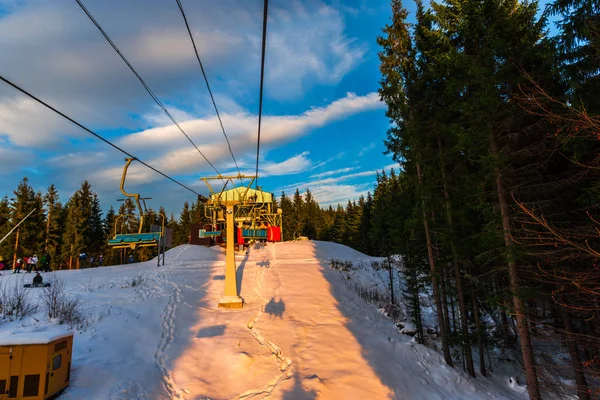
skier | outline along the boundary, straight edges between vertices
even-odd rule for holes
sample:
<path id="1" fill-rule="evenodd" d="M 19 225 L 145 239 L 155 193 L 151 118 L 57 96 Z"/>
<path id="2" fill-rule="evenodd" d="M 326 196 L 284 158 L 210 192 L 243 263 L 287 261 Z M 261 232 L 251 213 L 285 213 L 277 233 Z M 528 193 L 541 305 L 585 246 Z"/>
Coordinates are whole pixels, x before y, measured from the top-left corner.
<path id="1" fill-rule="evenodd" d="M 103 257 L 101 254 L 98 259 L 99 266 L 102 267 L 103 265 Z"/>
<path id="2" fill-rule="evenodd" d="M 34 270 L 38 271 L 37 265 L 38 261 L 38 258 L 36 254 L 34 254 L 30 259 L 32 267 L 32 269 L 36 269 Z"/>
<path id="3" fill-rule="evenodd" d="M 31 261 L 31 257 L 23 257 L 23 262 L 25 265 L 26 271 L 27 273 L 31 273 L 31 268 L 32 266 Z"/>
<path id="4" fill-rule="evenodd" d="M 79 259 L 81 263 L 81 268 L 84 268 L 84 265 L 87 258 L 87 254 L 86 256 L 85 252 L 81 252 L 79 256 Z"/>
<path id="5" fill-rule="evenodd" d="M 132 254 L 129 256 L 129 263 L 133 263 L 134 262 L 134 258 Z"/>
<path id="6" fill-rule="evenodd" d="M 22 259 L 20 258 L 19 257 L 16 261 L 15 268 L 13 273 L 20 273 L 22 264 Z"/>
<path id="7" fill-rule="evenodd" d="M 43 285 L 43 279 L 39 272 L 36 272 L 36 274 L 34 278 L 33 277 L 33 282 L 32 287 L 44 286 Z"/>

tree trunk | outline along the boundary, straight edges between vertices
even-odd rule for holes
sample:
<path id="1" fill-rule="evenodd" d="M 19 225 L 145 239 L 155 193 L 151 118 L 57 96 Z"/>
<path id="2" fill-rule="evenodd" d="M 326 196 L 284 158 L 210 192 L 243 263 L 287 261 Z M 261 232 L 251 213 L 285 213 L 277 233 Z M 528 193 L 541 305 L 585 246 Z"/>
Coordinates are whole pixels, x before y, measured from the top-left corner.
<path id="1" fill-rule="evenodd" d="M 15 269 L 16 265 L 18 249 L 19 239 L 20 228 L 18 228 L 16 234 L 16 238 L 14 251 L 13 260 L 13 269 Z"/>
<path id="2" fill-rule="evenodd" d="M 478 347 L 479 351 L 480 365 L 480 372 L 482 376 L 487 376 L 486 372 L 485 363 L 485 348 L 483 338 L 483 331 L 480 319 L 479 310 L 476 297 L 474 288 L 472 288 L 471 293 L 473 308 L 473 312 L 476 326 Z"/>
<path id="3" fill-rule="evenodd" d="M 475 376 L 471 346 L 469 338 L 468 321 L 468 314 L 462 284 L 460 266 L 458 260 L 458 256 L 455 243 L 452 234 L 451 237 L 450 242 L 457 294 L 459 306 L 462 333 L 468 373 L 473 377 Z M 447 184 L 444 160 L 442 154 L 441 140 L 438 136 L 438 146 L 440 158 L 441 171 L 443 180 L 443 188 L 445 200 L 446 220 L 451 234 L 454 230 L 450 198 Z M 483 369 L 485 372 L 485 365 Z"/>
<path id="4" fill-rule="evenodd" d="M 448 302 L 448 298 L 446 290 L 446 267 L 442 265 L 441 270 L 439 274 L 440 295 L 442 300 L 442 305 L 444 313 L 443 318 L 445 325 L 446 331 L 448 335 L 452 334 L 452 331 L 450 323 L 449 311 Z M 436 258 L 439 259 L 439 257 Z"/>
<path id="5" fill-rule="evenodd" d="M 394 293 L 394 286 L 393 275 L 391 258 L 388 254 L 387 261 L 388 259 L 389 277 L 390 285 L 391 303 L 392 305 L 395 304 Z"/>
<path id="6" fill-rule="evenodd" d="M 453 332 L 457 332 L 458 331 L 457 324 L 456 310 L 455 306 L 454 297 L 450 286 L 447 287 L 447 288 L 450 304 L 450 308 L 452 316 L 452 328 Z M 450 276 L 450 272 L 446 269 L 447 276 L 446 278 L 446 282 L 449 286 L 451 281 Z"/>
<path id="7" fill-rule="evenodd" d="M 503 338 L 505 344 L 508 344 L 509 340 L 509 332 L 508 319 L 506 311 L 503 307 L 501 310 L 501 321 L 502 323 L 501 330 Z"/>
<path id="8" fill-rule="evenodd" d="M 577 387 L 577 394 L 580 400 L 590 400 L 591 398 L 587 388 L 589 388 L 585 378 L 585 375 L 583 370 L 576 339 L 574 336 L 574 332 L 569 311 L 563 306 L 559 305 L 567 337 L 566 339 L 575 375 L 575 379 Z"/>
<path id="9" fill-rule="evenodd" d="M 511 236 L 510 230 L 510 214 L 508 204 L 500 170 L 496 166 L 496 186 L 501 215 L 508 268 L 510 287 L 513 297 L 513 301 L 517 324 L 516 328 L 520 339 L 520 344 L 527 383 L 527 389 L 531 400 L 541 400 L 541 396 L 535 364 L 529 329 L 525 315 L 525 304 L 520 294 L 521 284 L 517 269 L 517 264 L 514 255 L 514 243 Z M 499 153 L 492 130 L 490 131 L 491 141 L 491 148 L 492 154 L 497 161 Z"/>
<path id="10" fill-rule="evenodd" d="M 423 198 L 422 203 L 423 211 L 422 209 L 424 227 L 426 238 L 429 262 L 431 273 L 432 285 L 436 308 L 437 316 L 442 342 L 443 353 L 445 361 L 448 365 L 453 366 L 452 360 L 449 347 L 447 333 L 445 327 L 444 317 L 441 299 L 439 291 L 438 274 L 435 263 L 431 235 L 428 222 L 427 213 L 425 209 L 425 202 Z M 419 186 L 422 184 L 420 164 L 416 163 Z"/>

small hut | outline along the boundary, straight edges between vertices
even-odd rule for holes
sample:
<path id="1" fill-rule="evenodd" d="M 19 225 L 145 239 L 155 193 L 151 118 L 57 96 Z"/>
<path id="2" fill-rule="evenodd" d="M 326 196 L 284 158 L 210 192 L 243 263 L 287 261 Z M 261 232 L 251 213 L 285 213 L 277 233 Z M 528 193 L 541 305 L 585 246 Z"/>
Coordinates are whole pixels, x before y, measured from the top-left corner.
<path id="1" fill-rule="evenodd" d="M 73 332 L 34 332 L 0 337 L 0 399 L 4 394 L 9 399 L 19 399 L 42 400 L 50 398 L 69 386 L 73 340 Z"/>

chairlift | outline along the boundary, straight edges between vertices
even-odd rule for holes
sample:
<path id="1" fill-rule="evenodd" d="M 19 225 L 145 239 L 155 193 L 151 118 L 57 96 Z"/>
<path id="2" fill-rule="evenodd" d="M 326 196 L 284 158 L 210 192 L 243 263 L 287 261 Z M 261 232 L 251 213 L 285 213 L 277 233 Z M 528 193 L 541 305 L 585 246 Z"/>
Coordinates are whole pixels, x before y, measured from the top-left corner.
<path id="1" fill-rule="evenodd" d="M 118 249 L 127 248 L 134 250 L 140 247 L 157 247 L 161 244 L 165 231 L 165 217 L 162 213 L 157 213 L 161 219 L 161 224 L 157 226 L 153 224 L 152 227 L 158 227 L 156 231 L 144 232 L 144 222 L 147 215 L 149 217 L 156 214 L 147 210 L 145 201 L 152 198 L 142 197 L 138 194 L 130 194 L 125 191 L 124 186 L 128 168 L 134 158 L 126 158 L 120 185 L 120 189 L 123 195 L 129 198 L 133 198 L 140 217 L 138 218 L 122 214 L 118 215 L 115 221 L 113 237 L 108 240 L 108 245 L 112 248 Z M 122 226 L 125 219 L 138 224 L 138 233 L 119 233 L 119 226 Z M 122 201 L 126 199 L 118 199 Z"/>

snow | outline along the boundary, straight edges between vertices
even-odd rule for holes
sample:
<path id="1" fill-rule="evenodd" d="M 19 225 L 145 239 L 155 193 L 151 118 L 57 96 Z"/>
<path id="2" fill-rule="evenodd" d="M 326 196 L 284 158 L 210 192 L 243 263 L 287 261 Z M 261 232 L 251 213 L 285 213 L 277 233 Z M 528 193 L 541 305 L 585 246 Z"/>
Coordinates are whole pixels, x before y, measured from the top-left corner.
<path id="1" fill-rule="evenodd" d="M 25 345 L 47 344 L 57 340 L 71 336 L 73 332 L 40 331 L 42 332 L 30 332 L 21 334 L 1 336 L 0 339 L 0 346 Z"/>
<path id="2" fill-rule="evenodd" d="M 156 260 L 136 264 L 54 273 L 65 281 L 68 293 L 81 299 L 89 322 L 75 331 L 71 385 L 59 399 L 255 399 L 267 397 L 277 399 L 523 399 L 527 395 L 510 384 L 507 376 L 471 378 L 460 369 L 447 366 L 437 351 L 415 343 L 412 337 L 400 333 L 395 325 L 372 304 L 365 303 L 348 283 L 352 281 L 362 285 L 383 285 L 388 272 L 360 269 L 346 275 L 329 267 L 330 259 L 352 260 L 354 265 L 368 266 L 374 259 L 342 245 L 315 241 L 270 244 L 236 255 L 240 295 L 245 300 L 243 309 L 219 309 L 217 305 L 224 288 L 225 255 L 222 249 L 185 245 L 167 251 L 165 267 L 156 268 Z M 57 332 L 65 327 L 47 319 L 41 310 L 34 316 L 0 325 L 0 339 L 31 332 Z M 20 277 L 9 273 L 0 279 L 12 280 Z M 141 277 L 142 282 L 132 287 L 131 282 Z M 42 296 L 39 289 L 33 296 Z"/>

